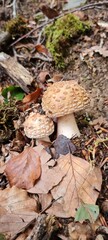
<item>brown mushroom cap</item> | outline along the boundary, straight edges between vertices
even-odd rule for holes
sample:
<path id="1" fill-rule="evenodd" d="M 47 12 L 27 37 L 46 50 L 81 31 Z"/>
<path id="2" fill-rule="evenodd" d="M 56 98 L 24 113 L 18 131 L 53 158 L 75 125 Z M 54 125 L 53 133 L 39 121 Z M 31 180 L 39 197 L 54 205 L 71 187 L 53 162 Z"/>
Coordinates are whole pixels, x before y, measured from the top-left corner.
<path id="1" fill-rule="evenodd" d="M 39 139 L 44 138 L 48 136 L 53 133 L 54 129 L 54 125 L 52 120 L 46 116 L 44 115 L 42 115 L 38 113 L 31 113 L 27 119 L 25 120 L 24 125 L 24 131 L 27 137 L 30 138 L 35 138 Z"/>
<path id="2" fill-rule="evenodd" d="M 47 116 L 52 117 L 58 117 L 70 114 L 74 112 L 76 112 L 83 109 L 87 106 L 90 101 L 89 95 L 87 93 L 85 89 L 76 83 L 72 80 L 68 81 L 56 82 L 52 84 L 52 85 L 48 87 L 43 96 L 42 101 L 42 106 Z"/>

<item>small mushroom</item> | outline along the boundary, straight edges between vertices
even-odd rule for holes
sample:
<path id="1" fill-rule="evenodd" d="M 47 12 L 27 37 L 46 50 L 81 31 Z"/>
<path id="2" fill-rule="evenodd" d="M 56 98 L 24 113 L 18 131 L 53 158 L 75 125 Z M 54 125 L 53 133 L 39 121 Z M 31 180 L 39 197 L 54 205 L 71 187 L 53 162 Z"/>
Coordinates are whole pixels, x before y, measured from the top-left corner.
<path id="1" fill-rule="evenodd" d="M 44 92 L 42 100 L 42 105 L 43 109 L 48 117 L 54 118 L 57 117 L 58 119 L 58 126 L 57 135 L 63 134 L 65 136 L 69 138 L 71 138 L 74 136 L 80 136 L 80 134 L 74 115 L 74 113 L 79 111 L 83 109 L 89 104 L 90 100 L 89 96 L 85 89 L 75 82 L 75 81 L 71 80 L 70 81 L 66 81 L 56 82 L 49 86 L 45 92 Z"/>
<path id="2" fill-rule="evenodd" d="M 53 122 L 50 118 L 45 115 L 42 115 L 38 113 L 30 113 L 30 114 L 26 120 L 25 119 L 24 126 L 24 130 L 25 134 L 27 137 L 32 139 L 33 138 L 41 141 L 41 140 L 43 141 L 50 142 L 49 135 L 51 135 L 52 134 L 54 130 L 54 126 Z"/>

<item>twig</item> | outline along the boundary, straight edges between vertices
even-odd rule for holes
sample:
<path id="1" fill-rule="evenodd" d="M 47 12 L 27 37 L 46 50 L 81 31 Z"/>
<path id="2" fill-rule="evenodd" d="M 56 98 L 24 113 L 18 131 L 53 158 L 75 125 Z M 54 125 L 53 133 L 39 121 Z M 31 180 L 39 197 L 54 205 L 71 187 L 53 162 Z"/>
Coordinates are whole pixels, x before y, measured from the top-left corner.
<path id="1" fill-rule="evenodd" d="M 108 163 L 108 157 L 106 158 L 101 162 L 100 167 L 101 169 L 104 165 L 104 163 L 105 165 L 107 161 Z"/>
<path id="2" fill-rule="evenodd" d="M 12 7 L 13 9 L 13 13 L 12 11 L 13 18 L 15 18 L 17 14 L 17 0 L 13 0 L 13 2 L 9 5 L 7 5 L 7 9 L 8 8 Z"/>
<path id="3" fill-rule="evenodd" d="M 26 34 L 21 37 L 11 44 L 10 47 L 14 46 L 14 45 L 23 39 L 29 37 L 29 35 L 30 35 L 35 31 L 41 28 L 42 28 L 48 24 L 49 24 L 61 17 L 63 17 L 63 16 L 68 14 L 71 13 L 78 11 L 84 11 L 88 9 L 92 9 L 96 7 L 98 7 L 104 5 L 108 5 L 108 1 L 105 1 L 101 2 L 88 4 L 84 6 L 77 8 L 67 11 L 65 11 L 65 12 L 61 14 L 57 17 L 48 21 L 44 23 L 39 26 L 36 27 L 30 31 Z"/>

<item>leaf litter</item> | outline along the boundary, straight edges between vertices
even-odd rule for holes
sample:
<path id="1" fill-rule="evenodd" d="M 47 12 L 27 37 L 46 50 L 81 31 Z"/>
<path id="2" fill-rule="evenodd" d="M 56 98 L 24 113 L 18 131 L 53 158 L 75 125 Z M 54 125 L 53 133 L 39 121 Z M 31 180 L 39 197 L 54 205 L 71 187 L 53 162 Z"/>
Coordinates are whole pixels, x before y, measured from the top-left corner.
<path id="1" fill-rule="evenodd" d="M 85 160 L 74 156 L 70 154 L 66 154 L 68 155 L 59 158 L 58 161 L 58 165 L 60 169 L 64 172 L 64 177 L 60 183 L 51 190 L 52 195 L 55 200 L 59 199 L 46 211 L 51 214 L 54 212 L 57 216 L 62 217 L 75 217 L 76 210 L 82 203 L 95 204 L 96 201 L 100 191 L 102 182 L 102 177 L 100 169 L 97 167 L 92 167 L 90 163 L 86 162 Z"/>
<path id="2" fill-rule="evenodd" d="M 41 169 L 40 158 L 37 152 L 31 147 L 27 147 L 24 151 L 17 156 L 11 159 L 8 162 L 6 166 L 5 172 L 8 178 L 10 185 L 11 186 L 15 185 L 16 186 L 23 189 L 27 189 L 31 188 L 39 177 L 40 177 L 41 173 Z"/>
<path id="3" fill-rule="evenodd" d="M 43 166 L 47 165 L 46 166 L 46 176 L 44 172 L 45 180 L 46 180 L 47 176 L 47 172 L 52 171 L 52 175 L 55 172 L 51 170 L 61 164 L 60 165 L 58 175 L 62 172 L 61 181 L 59 177 L 58 183 L 56 180 L 50 184 L 48 184 L 47 180 L 46 183 L 46 188 L 45 193 L 40 193 L 38 194 L 40 202 L 41 202 L 43 212 L 47 207 L 46 211 L 50 210 L 53 205 L 57 203 L 59 203 L 60 208 L 61 207 L 61 203 L 64 198 L 66 194 L 66 193 L 61 197 L 62 193 L 60 191 L 59 187 L 62 186 L 63 182 L 65 183 L 64 187 L 65 186 L 68 193 L 68 189 L 70 187 L 72 174 L 72 168 L 74 173 L 76 173 L 76 169 L 74 163 L 70 164 L 70 163 L 66 164 L 69 168 L 66 173 L 64 170 L 64 166 L 63 168 L 62 165 L 64 163 L 60 163 L 60 158 L 65 157 L 60 155 L 60 154 L 64 154 L 66 152 L 65 158 L 67 159 L 67 155 L 71 156 L 73 158 L 72 154 L 68 153 L 60 143 L 60 150 L 56 149 L 56 151 L 58 155 L 58 159 L 51 159 L 52 155 L 48 156 L 44 149 L 39 150 L 41 156 L 42 153 L 45 157 L 47 161 L 43 160 L 43 164 L 42 165 L 42 161 L 41 161 L 42 167 L 41 165 L 42 169 L 43 172 Z M 96 166 L 97 164 L 98 166 L 101 161 L 102 171 L 103 175 L 104 174 L 106 165 L 104 166 L 105 161 L 107 161 L 107 138 L 105 143 L 103 140 L 106 136 L 108 130 L 104 128 L 104 124 L 100 127 L 98 122 L 98 129 L 96 125 L 94 127 L 96 133 L 92 137 L 92 126 L 91 128 L 91 132 L 89 135 L 88 132 L 88 127 L 86 132 L 83 128 L 84 133 L 81 138 L 80 140 L 81 144 L 79 150 L 77 144 L 76 145 L 75 143 L 76 149 L 74 153 L 74 151 L 71 153 L 81 156 L 85 158 L 84 151 L 85 150 L 87 154 L 86 155 L 86 159 L 87 161 L 83 160 L 86 162 L 88 161 L 90 167 L 90 170 L 96 172 L 94 171 L 95 167 L 92 165 L 95 161 Z M 84 231 L 87 226 L 83 225 L 83 229 L 79 222 L 78 224 L 79 224 L 76 231 L 77 233 L 80 224 L 80 229 L 78 237 L 81 237 L 81 239 L 84 239 L 89 236 L 87 236 L 87 232 Z M 106 57 L 106 51 L 105 53 L 106 47 L 102 50 L 103 46 L 99 51 L 98 47 L 96 47 L 100 55 L 101 53 L 103 57 Z M 79 191 L 83 189 L 81 187 L 80 190 L 78 189 L 76 194 L 78 195 L 79 199 L 79 203 L 84 192 L 82 190 L 82 195 Z M 100 136 L 101 140 L 98 144 L 98 145 L 95 144 L 97 140 L 97 136 Z M 89 204 L 81 202 L 81 207 L 76 210 L 81 209 L 84 204 L 86 205 L 90 205 Z M 92 46 L 99 46 L 94 41 L 91 45 Z M 37 63 L 36 70 L 40 69 L 40 64 Z M 42 172 L 39 179 L 37 179 L 37 184 L 40 180 L 41 182 Z M 96 184 L 95 183 L 95 179 L 92 184 L 94 187 L 98 185 Z M 43 69 L 46 69 L 47 64 L 45 65 L 44 65 Z M 30 102 L 30 105 L 26 107 L 31 107 L 32 102 Z M 66 209 L 63 209 L 62 214 L 64 213 Z M 75 222 L 74 224 L 74 229 L 77 224 Z M 68 172 L 71 172 L 70 176 L 68 176 Z M 68 188 L 68 184 L 66 186 L 66 180 L 69 184 Z M 43 82 L 46 80 L 43 76 Z M 77 179 L 76 174 L 75 176 L 75 180 L 78 180 Z M 95 52 L 92 48 L 91 50 L 93 50 L 92 54 Z M 79 179 L 79 171 L 77 174 Z M 85 191 L 86 187 L 84 184 L 84 189 Z M 82 182 L 87 182 L 82 179 Z M 85 138 L 83 139 L 83 135 L 85 135 Z M 75 185 L 73 180 L 72 184 Z M 104 68 L 103 64 L 101 68 Z M 84 141 L 85 139 L 86 143 L 85 145 Z M 95 189 L 91 191 L 96 191 L 96 189 Z M 88 138 L 92 138 L 91 139 L 88 140 Z M 44 158 L 43 156 L 41 160 L 42 160 Z M 70 201 L 67 201 L 67 205 L 68 203 Z M 38 35 L 37 33 L 34 35 Z M 92 87 L 92 83 L 90 83 L 91 85 Z M 104 134 L 106 131 L 106 135 Z M 85 169 L 83 166 L 83 170 Z M 71 76 L 74 76 L 74 72 L 73 75 Z M 23 110 L 21 111 L 24 111 L 24 107 Z M 74 182 L 76 182 L 78 185 L 77 181 Z M 63 208 L 65 205 L 64 203 Z M 96 31 L 98 31 L 97 28 Z M 101 131 L 101 133 L 98 132 Z M 55 151 L 54 148 L 53 151 Z M 56 157 L 55 154 L 54 157 Z M 53 178 L 53 176 L 50 177 Z M 89 53 L 88 56 L 89 58 Z M 76 68 L 75 71 L 76 73 Z M 92 73 L 92 68 L 91 71 Z M 107 103 L 107 98 L 106 101 Z M 96 145 L 95 147 L 93 146 Z M 88 176 L 87 179 L 88 181 Z M 14 187 L 10 188 L 11 189 Z M 57 196 L 58 193 L 58 198 Z M 80 194 L 81 196 L 79 197 Z M 72 231 L 72 226 L 71 229 Z M 82 234 L 84 233 L 85 235 Z M 71 235 L 70 238 L 71 240 Z M 94 237 L 93 235 L 92 238 Z M 77 139 L 76 142 L 77 143 Z"/>
<path id="4" fill-rule="evenodd" d="M 36 213 L 37 209 L 37 205 L 35 200 L 32 198 L 30 198 L 25 190 L 19 189 L 17 187 L 13 186 L 12 188 L 8 188 L 3 191 L 1 189 L 0 191 L 0 231 L 3 233 L 7 233 L 7 234 L 12 236 L 12 235 L 17 233 L 24 227 L 32 220 L 35 218 L 37 218 L 38 214 Z"/>

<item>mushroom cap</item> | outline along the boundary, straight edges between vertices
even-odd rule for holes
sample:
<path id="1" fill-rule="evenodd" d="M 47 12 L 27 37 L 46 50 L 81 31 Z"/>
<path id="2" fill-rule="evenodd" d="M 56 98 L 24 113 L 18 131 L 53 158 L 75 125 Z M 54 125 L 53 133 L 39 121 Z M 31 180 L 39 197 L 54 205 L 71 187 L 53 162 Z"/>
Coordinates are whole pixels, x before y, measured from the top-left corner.
<path id="1" fill-rule="evenodd" d="M 66 81 L 56 82 L 49 86 L 43 95 L 42 102 L 42 106 L 47 116 L 52 117 L 58 117 L 73 113 L 83 109 L 89 104 L 90 100 L 89 96 L 85 89 L 74 81 L 72 80 L 68 81 Z"/>
<path id="2" fill-rule="evenodd" d="M 48 136 L 53 133 L 54 129 L 54 125 L 52 120 L 45 115 L 42 115 L 38 113 L 31 113 L 27 119 L 25 120 L 24 125 L 24 131 L 27 137 L 30 138 L 35 138 L 39 139 L 44 138 Z"/>

